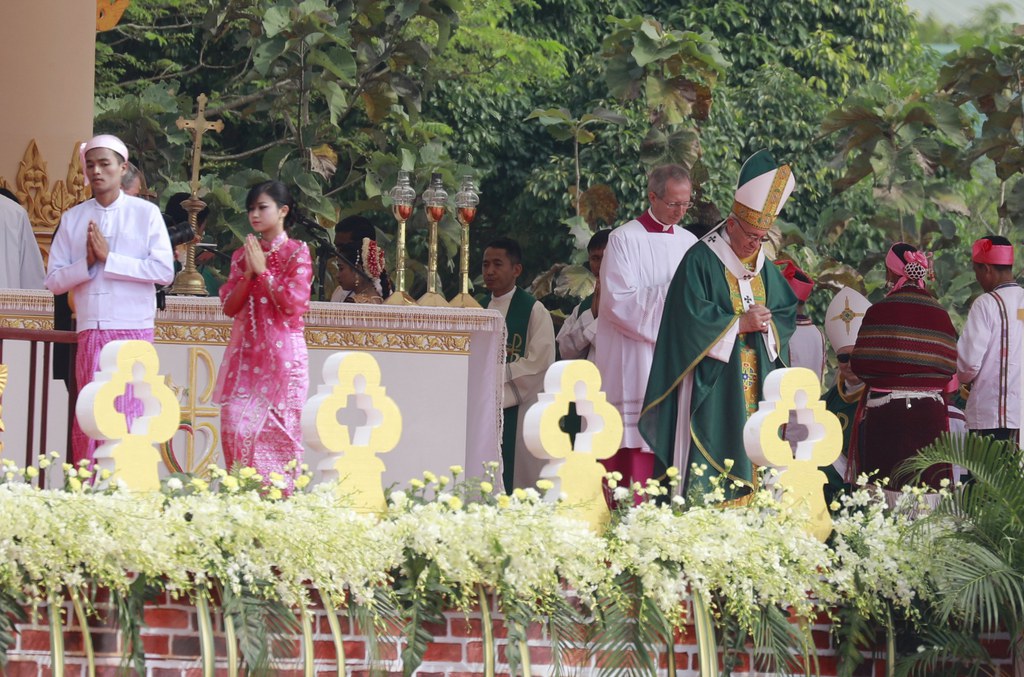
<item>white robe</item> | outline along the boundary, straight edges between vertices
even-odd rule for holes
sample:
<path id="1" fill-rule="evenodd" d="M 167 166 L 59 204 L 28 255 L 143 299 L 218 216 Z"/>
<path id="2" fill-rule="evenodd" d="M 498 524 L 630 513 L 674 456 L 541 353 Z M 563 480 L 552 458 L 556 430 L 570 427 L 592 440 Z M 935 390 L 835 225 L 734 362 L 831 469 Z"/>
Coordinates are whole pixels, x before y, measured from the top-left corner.
<path id="1" fill-rule="evenodd" d="M 544 378 L 555 357 L 555 339 L 552 320 L 548 310 L 536 300 L 531 310 L 527 331 L 526 345 L 523 355 L 516 360 L 506 363 L 503 397 L 503 408 L 518 406 L 518 414 L 513 483 L 515 487 L 533 487 L 538 479 L 545 463 L 533 456 L 526 446 L 523 434 L 523 419 L 527 411 L 536 401 L 544 386 Z M 506 317 L 515 289 L 501 296 L 492 297 L 487 308 L 497 310 Z"/>
<path id="2" fill-rule="evenodd" d="M 78 332 L 90 329 L 150 329 L 154 327 L 156 309 L 155 284 L 169 285 L 174 277 L 172 248 L 166 227 L 158 208 L 146 200 L 122 194 L 106 208 L 91 199 L 64 212 L 51 248 L 46 285 L 55 295 L 72 291 Z M 90 221 L 95 222 L 106 239 L 110 250 L 106 261 L 87 266 L 87 230 Z"/>
<path id="3" fill-rule="evenodd" d="M 0 194 L 0 264 L 0 288 L 21 289 L 43 289 L 45 274 L 42 256 L 34 236 L 27 212 L 16 202 Z"/>
<path id="4" fill-rule="evenodd" d="M 588 359 L 592 361 L 594 357 L 598 322 L 598 318 L 594 317 L 592 307 L 582 312 L 580 303 L 565 320 L 556 337 L 560 357 L 565 360 L 578 359 Z"/>
<path id="5" fill-rule="evenodd" d="M 819 383 L 822 383 L 825 359 L 825 348 L 824 337 L 820 329 L 809 321 L 805 324 L 801 324 L 802 320 L 798 317 L 796 327 L 789 343 L 791 367 L 802 367 L 812 370 L 817 376 Z"/>
<path id="6" fill-rule="evenodd" d="M 650 447 L 636 428 L 642 407 L 669 285 L 685 253 L 698 240 L 691 232 L 677 226 L 669 226 L 661 233 L 648 232 L 637 219 L 612 230 L 601 266 L 601 294 L 597 335 L 596 363 L 602 376 L 602 388 L 623 417 L 624 433 L 620 447 L 639 448 L 650 453 Z"/>
<path id="7" fill-rule="evenodd" d="M 1021 396 L 1022 342 L 1024 338 L 1024 325 L 1017 317 L 1018 309 L 1024 309 L 1024 289 L 1014 283 L 994 290 L 1003 300 L 1006 313 L 1005 326 L 999 304 L 990 292 L 982 295 L 973 302 L 957 345 L 958 357 L 957 363 L 958 377 L 962 383 L 971 383 L 971 391 L 966 408 L 967 428 L 971 430 L 982 430 L 1000 428 L 1020 429 L 1021 425 Z M 1008 354 L 1005 361 L 1001 359 L 1000 348 L 1004 326 L 1007 333 Z M 1001 369 L 1005 369 L 1006 388 L 1001 387 Z"/>

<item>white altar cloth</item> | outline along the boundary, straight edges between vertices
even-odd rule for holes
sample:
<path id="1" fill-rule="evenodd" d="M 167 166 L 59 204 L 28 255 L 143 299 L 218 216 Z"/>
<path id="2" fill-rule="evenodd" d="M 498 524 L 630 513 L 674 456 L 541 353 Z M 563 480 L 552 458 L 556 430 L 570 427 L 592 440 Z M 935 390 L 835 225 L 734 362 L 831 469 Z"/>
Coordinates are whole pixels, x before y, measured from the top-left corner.
<path id="1" fill-rule="evenodd" d="M 472 475 L 481 475 L 484 463 L 500 458 L 502 380 L 504 372 L 505 323 L 498 312 L 479 309 L 432 308 L 314 302 L 305 317 L 310 373 L 310 398 L 322 382 L 322 367 L 328 355 L 340 350 L 369 351 L 380 364 L 383 385 L 403 414 L 403 433 L 396 450 L 380 456 L 387 467 L 385 486 L 419 476 L 426 469 L 443 475 L 451 465 L 461 465 Z M 162 372 L 178 395 L 182 410 L 182 428 L 164 452 L 166 465 L 194 471 L 207 463 L 224 464 L 219 444 L 219 410 L 210 400 L 217 369 L 229 337 L 232 321 L 221 313 L 218 298 L 168 297 L 166 310 L 157 313 L 156 342 Z M 0 437 L 4 445 L 3 456 L 24 464 L 27 407 L 28 343 L 4 341 L 3 361 L 10 369 L 9 383 L 2 401 L 2 418 L 8 429 Z M 0 290 L 0 327 L 52 329 L 52 296 L 46 291 Z M 63 452 L 67 399 L 62 382 L 56 381 L 49 386 L 47 447 Z M 306 460 L 313 468 L 321 457 L 307 448 Z"/>

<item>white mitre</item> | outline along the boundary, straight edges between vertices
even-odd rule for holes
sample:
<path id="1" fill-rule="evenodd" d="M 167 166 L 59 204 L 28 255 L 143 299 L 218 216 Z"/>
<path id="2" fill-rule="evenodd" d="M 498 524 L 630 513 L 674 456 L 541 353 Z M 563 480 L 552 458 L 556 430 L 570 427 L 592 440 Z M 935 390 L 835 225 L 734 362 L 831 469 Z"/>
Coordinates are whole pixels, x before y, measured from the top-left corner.
<path id="1" fill-rule="evenodd" d="M 826 335 L 834 350 L 838 350 L 855 344 L 864 316 L 871 304 L 863 295 L 849 287 L 844 287 L 835 296 L 827 308 L 824 326 Z"/>

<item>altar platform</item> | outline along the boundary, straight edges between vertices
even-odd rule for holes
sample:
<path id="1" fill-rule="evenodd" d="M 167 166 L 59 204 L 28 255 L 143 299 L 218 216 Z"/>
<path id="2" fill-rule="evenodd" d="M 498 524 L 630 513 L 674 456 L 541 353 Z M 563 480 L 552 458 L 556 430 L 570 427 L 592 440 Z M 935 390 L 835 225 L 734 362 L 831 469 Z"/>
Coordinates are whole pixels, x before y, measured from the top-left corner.
<path id="1" fill-rule="evenodd" d="M 505 353 L 505 324 L 499 312 L 479 309 L 408 307 L 314 302 L 305 317 L 310 373 L 309 397 L 323 382 L 322 367 L 328 356 L 344 349 L 371 353 L 381 366 L 382 384 L 402 412 L 403 432 L 398 446 L 387 455 L 384 484 L 407 481 L 427 470 L 438 472 L 458 464 L 479 475 L 485 462 L 500 459 L 501 403 Z M 165 470 L 200 471 L 210 463 L 224 465 L 219 440 L 219 408 L 210 400 L 217 372 L 230 335 L 231 319 L 221 314 L 219 298 L 168 297 L 166 310 L 157 312 L 156 343 L 161 369 L 181 403 L 181 428 L 164 451 Z M 24 466 L 29 438 L 29 382 L 36 378 L 34 411 L 47 411 L 46 449 L 37 448 L 44 436 L 37 419 L 32 436 L 34 457 L 53 449 L 64 455 L 68 399 L 63 382 L 51 380 L 44 389 L 42 369 L 32 373 L 29 342 L 5 340 L 0 362 L 9 366 L 8 386 L 0 403 L 8 430 L 0 434 L 4 456 Z M 47 291 L 0 290 L 0 328 L 52 330 L 53 296 Z M 306 460 L 312 467 L 321 457 L 307 448 Z"/>

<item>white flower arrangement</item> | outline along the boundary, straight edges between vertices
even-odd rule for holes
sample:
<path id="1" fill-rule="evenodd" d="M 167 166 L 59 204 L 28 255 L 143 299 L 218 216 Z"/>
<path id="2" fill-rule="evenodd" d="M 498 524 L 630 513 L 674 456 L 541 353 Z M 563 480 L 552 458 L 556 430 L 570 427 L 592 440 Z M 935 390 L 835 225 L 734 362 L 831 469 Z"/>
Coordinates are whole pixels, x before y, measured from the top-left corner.
<path id="1" fill-rule="evenodd" d="M 786 511 L 764 490 L 743 507 L 691 506 L 678 499 L 632 507 L 633 494 L 664 495 L 666 490 L 652 485 L 625 489 L 616 522 L 603 534 L 595 533 L 533 488 L 495 496 L 491 480 L 458 480 L 463 469 L 452 467 L 452 478 L 427 473 L 406 491 L 391 491 L 388 510 L 383 516 L 358 514 L 339 500 L 333 486 L 308 487 L 305 472 L 294 481 L 295 494 L 285 497 L 288 487 L 272 477 L 265 482 L 251 468 L 233 473 L 216 472 L 210 480 L 177 476 L 165 480 L 164 492 L 143 494 L 93 488 L 88 468 L 69 468 L 64 490 L 39 490 L 24 482 L 34 472 L 8 469 L 0 483 L 0 588 L 34 602 L 90 583 L 124 593 L 141 574 L 175 595 L 218 584 L 235 592 L 254 591 L 289 605 L 306 605 L 311 584 L 337 604 L 348 597 L 365 605 L 378 589 L 390 589 L 411 573 L 402 566 L 409 554 L 431 563 L 460 606 L 468 607 L 480 589 L 498 591 L 503 598 L 533 608 L 572 591 L 588 606 L 613 591 L 614 579 L 624 573 L 638 577 L 645 595 L 674 623 L 681 623 L 688 598 L 697 594 L 750 629 L 760 609 L 771 604 L 805 617 L 836 605 L 855 604 L 863 613 L 876 614 L 885 602 L 909 612 L 915 600 L 928 594 L 927 547 L 906 548 L 912 520 L 899 511 L 889 511 L 878 494 L 863 489 L 844 498 L 836 516 L 833 543 L 828 547 L 803 530 L 803 515 Z"/>

